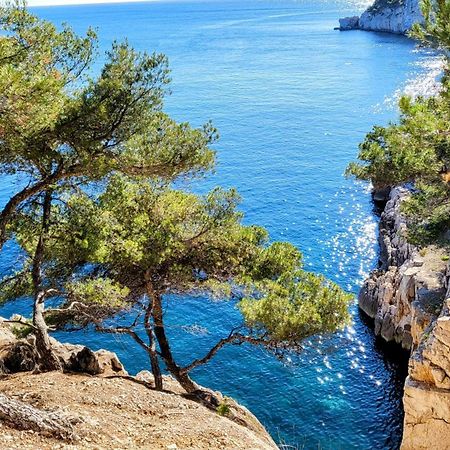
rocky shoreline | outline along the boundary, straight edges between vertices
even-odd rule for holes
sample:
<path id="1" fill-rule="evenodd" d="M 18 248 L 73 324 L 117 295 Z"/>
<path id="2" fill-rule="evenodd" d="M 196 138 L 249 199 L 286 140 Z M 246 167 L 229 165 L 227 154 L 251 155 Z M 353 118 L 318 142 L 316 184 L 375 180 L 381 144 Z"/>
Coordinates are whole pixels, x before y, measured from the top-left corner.
<path id="1" fill-rule="evenodd" d="M 411 351 L 403 401 L 405 413 L 402 450 L 450 449 L 450 273 L 446 255 L 442 249 L 432 246 L 419 250 L 405 240 L 406 222 L 400 211 L 401 202 L 409 195 L 409 191 L 401 186 L 391 190 L 390 195 L 380 219 L 379 232 L 380 255 L 378 268 L 372 272 L 363 285 L 358 299 L 360 308 L 370 317 L 374 319 L 374 332 L 386 341 L 393 341 Z"/>
<path id="2" fill-rule="evenodd" d="M 386 32 L 398 34 L 406 34 L 415 23 L 424 21 L 420 8 L 420 0 L 375 0 L 373 4 L 369 7 L 359 16 L 346 17 L 339 19 L 339 25 L 338 29 L 342 31 L 354 30 L 356 29 L 360 30 Z"/>
<path id="3" fill-rule="evenodd" d="M 263 426 L 250 411 L 233 400 L 219 393 L 202 388 L 219 400 L 221 408 L 216 408 L 202 397 L 186 393 L 171 376 L 164 376 L 164 391 L 155 391 L 153 377 L 147 370 L 130 377 L 114 353 L 104 350 L 93 351 L 84 346 L 60 343 L 52 339 L 52 345 L 64 368 L 64 372 L 56 371 L 43 373 L 35 372 L 34 343 L 32 338 L 18 338 L 15 325 L 0 318 L 0 449 L 30 449 L 105 450 L 113 448 L 122 449 L 174 450 L 179 449 L 237 449 L 274 450 L 278 448 Z"/>

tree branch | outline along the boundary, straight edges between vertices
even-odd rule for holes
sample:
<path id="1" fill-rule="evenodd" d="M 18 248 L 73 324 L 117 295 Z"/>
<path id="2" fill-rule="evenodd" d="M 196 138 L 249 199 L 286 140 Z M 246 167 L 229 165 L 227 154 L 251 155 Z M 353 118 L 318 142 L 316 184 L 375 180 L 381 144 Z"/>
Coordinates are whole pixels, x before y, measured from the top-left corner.
<path id="1" fill-rule="evenodd" d="M 4 320 L 3 323 L 19 324 L 25 326 L 29 327 L 34 330 L 36 331 L 37 329 L 37 327 L 32 324 L 25 321 L 19 320 L 21 319 L 18 319 L 14 320 Z"/>
<path id="2" fill-rule="evenodd" d="M 60 165 L 55 172 L 32 185 L 26 187 L 12 197 L 10 199 L 4 207 L 0 214 L 0 249 L 2 248 L 7 239 L 6 230 L 9 220 L 20 204 L 27 199 L 41 192 L 56 182 L 66 177 L 74 176 L 78 173 L 79 167 L 75 165 L 70 168 L 66 171 L 64 170 L 62 165 Z"/>
<path id="3" fill-rule="evenodd" d="M 197 367 L 206 363 L 215 356 L 218 351 L 227 344 L 237 340 L 240 342 L 241 338 L 245 338 L 240 334 L 235 332 L 242 327 L 234 328 L 226 338 L 223 338 L 217 342 L 215 346 L 211 348 L 205 356 L 201 358 L 195 360 L 187 366 L 181 368 L 181 373 L 186 373 L 192 370 Z"/>
<path id="4" fill-rule="evenodd" d="M 112 328 L 104 327 L 96 323 L 95 327 L 96 331 L 103 333 L 116 334 L 127 334 L 131 336 L 138 344 L 148 352 L 149 348 L 145 343 L 139 336 L 135 331 L 125 327 L 120 327 Z"/>

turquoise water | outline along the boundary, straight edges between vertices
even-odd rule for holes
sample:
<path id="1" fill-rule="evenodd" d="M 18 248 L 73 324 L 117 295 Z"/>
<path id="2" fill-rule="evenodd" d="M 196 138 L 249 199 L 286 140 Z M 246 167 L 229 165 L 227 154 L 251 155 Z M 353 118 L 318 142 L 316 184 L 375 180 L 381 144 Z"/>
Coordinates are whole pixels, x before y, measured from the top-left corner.
<path id="1" fill-rule="evenodd" d="M 167 99 L 166 110 L 178 119 L 199 125 L 211 118 L 220 131 L 217 172 L 191 187 L 201 191 L 218 184 L 237 187 L 243 197 L 242 209 L 246 214 L 246 222 L 266 225 L 274 239 L 290 240 L 304 252 L 307 268 L 327 275 L 355 294 L 366 273 L 376 264 L 376 221 L 366 186 L 342 177 L 346 164 L 355 157 L 358 143 L 374 123 L 384 123 L 396 117 L 394 103 L 396 92 L 406 88 L 412 92 L 428 81 L 426 75 L 436 62 L 432 55 L 415 51 L 413 43 L 405 38 L 384 34 L 334 31 L 338 17 L 355 14 L 362 6 L 350 1 L 231 0 L 202 2 L 168 2 L 35 8 L 36 13 L 57 23 L 67 21 L 81 32 L 89 25 L 97 26 L 103 51 L 113 39 L 127 37 L 136 48 L 167 53 L 173 73 L 172 95 Z M 376 341 L 370 327 L 352 306 L 354 325 L 343 333 L 311 340 L 298 358 L 282 363 L 254 347 L 226 348 L 211 363 L 193 373 L 196 380 L 236 398 L 254 412 L 277 441 L 307 449 L 398 449 L 401 433 L 401 387 L 404 375 L 404 356 Z M 231 304 L 199 298 L 173 298 L 166 299 L 171 307 L 167 314 L 174 350 L 179 358 L 186 361 L 200 355 L 233 325 L 237 315 Z M 115 350 L 131 373 L 149 368 L 144 354 L 127 339 L 87 333 L 57 335 L 59 339 Z M 0 188 L 0 197 L 4 202 L 12 189 L 6 180 Z M 9 304 L 0 313 L 5 316 L 18 307 Z M 5 270 L 11 261 L 2 258 Z"/>

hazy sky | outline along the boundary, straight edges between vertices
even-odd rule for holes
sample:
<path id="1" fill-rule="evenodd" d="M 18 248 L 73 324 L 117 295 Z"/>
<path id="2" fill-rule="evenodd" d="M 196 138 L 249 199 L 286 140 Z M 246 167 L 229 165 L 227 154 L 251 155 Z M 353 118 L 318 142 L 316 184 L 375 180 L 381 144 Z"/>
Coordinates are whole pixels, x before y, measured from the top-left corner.
<path id="1" fill-rule="evenodd" d="M 59 5 L 79 4 L 96 3 L 117 3 L 134 1 L 149 1 L 147 0 L 28 0 L 28 6 Z"/>

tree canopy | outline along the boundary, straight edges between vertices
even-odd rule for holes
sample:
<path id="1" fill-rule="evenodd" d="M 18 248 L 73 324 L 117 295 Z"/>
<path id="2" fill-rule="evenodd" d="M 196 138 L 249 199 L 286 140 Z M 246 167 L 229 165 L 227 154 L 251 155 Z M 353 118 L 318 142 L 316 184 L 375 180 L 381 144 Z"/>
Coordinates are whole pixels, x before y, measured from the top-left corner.
<path id="1" fill-rule="evenodd" d="M 21 2 L 0 8 L 0 100 L 0 174 L 18 174 L 26 187 L 13 195 L 0 214 L 0 247 L 9 239 L 14 240 L 21 249 L 22 264 L 1 281 L 0 300 L 5 301 L 23 297 L 33 297 L 33 320 L 22 324 L 35 334 L 43 370 L 62 369 L 61 364 L 53 353 L 47 327 L 78 328 L 93 325 L 98 332 L 129 334 L 148 354 L 157 389 L 162 389 L 160 359 L 188 392 L 197 389 L 188 374 L 194 368 L 209 361 L 225 344 L 255 344 L 277 353 L 300 349 L 302 340 L 316 333 L 332 332 L 347 323 L 350 296 L 324 277 L 304 271 L 300 251 L 289 243 L 270 242 L 267 231 L 262 227 L 244 225 L 238 208 L 239 198 L 235 190 L 215 189 L 203 196 L 175 188 L 178 178 L 202 175 L 214 168 L 215 155 L 210 146 L 218 136 L 210 122 L 198 130 L 185 123 L 177 123 L 163 111 L 163 101 L 170 81 L 167 58 L 160 54 L 137 53 L 127 42 L 115 42 L 105 56 L 105 63 L 96 77 L 90 73 L 97 43 L 93 30 L 79 38 L 67 25 L 61 29 L 30 14 Z M 241 314 L 241 321 L 204 356 L 183 367 L 174 358 L 164 319 L 163 296 L 174 293 L 187 295 L 205 293 L 234 301 Z M 127 325 L 118 325 L 117 316 L 126 311 L 131 322 Z M 51 298 L 52 308 L 44 307 Z"/>
<path id="2" fill-rule="evenodd" d="M 333 332 L 348 321 L 348 305 L 350 298 L 338 286 L 322 277 L 304 271 L 300 252 L 291 244 L 279 242 L 269 243 L 266 230 L 256 226 L 246 226 L 241 223 L 242 215 L 236 209 L 238 197 L 235 191 L 216 189 L 203 197 L 171 188 L 156 182 L 138 181 L 122 176 L 113 176 L 100 196 L 93 198 L 84 193 L 73 195 L 54 210 L 49 231 L 51 238 L 46 247 L 44 260 L 46 289 L 51 295 L 64 299 L 59 309 L 47 311 L 47 320 L 59 326 L 85 326 L 93 323 L 100 332 L 127 332 L 156 359 L 159 353 L 168 368 L 189 391 L 195 387 L 186 374 L 200 363 L 194 361 L 186 367 L 179 366 L 173 357 L 163 323 L 162 295 L 171 294 L 194 294 L 203 293 L 229 299 L 235 303 L 243 319 L 205 358 L 205 363 L 226 343 L 251 343 L 276 352 L 300 349 L 302 340 L 316 333 Z M 40 217 L 32 210 L 23 213 L 16 224 L 15 231 L 18 241 L 31 260 L 37 237 L 31 234 L 29 230 L 39 229 Z M 125 309 L 132 311 L 131 326 L 107 328 L 103 321 Z M 11 279 L 11 296 L 29 295 L 30 284 L 18 284 Z M 147 333 L 148 342 L 144 342 L 135 329 L 143 326 Z M 29 264 L 25 264 L 24 270 L 18 279 L 29 279 Z M 160 347 L 157 352 L 155 339 Z"/>
<path id="3" fill-rule="evenodd" d="M 96 78 L 90 75 L 97 42 L 96 34 L 90 29 L 84 37 L 78 37 L 67 25 L 60 30 L 52 24 L 29 13 L 22 4 L 0 7 L 0 25 L 2 33 L 0 40 L 0 173 L 20 175 L 24 180 L 25 187 L 13 196 L 0 214 L 0 244 L 4 244 L 6 226 L 10 217 L 22 203 L 51 186 L 97 180 L 114 171 L 140 176 L 160 176 L 170 181 L 180 175 L 198 174 L 211 169 L 214 162 L 214 152 L 208 147 L 216 138 L 216 130 L 208 123 L 201 129 L 193 129 L 186 123 L 177 123 L 162 111 L 163 101 L 170 80 L 167 58 L 161 54 L 138 53 L 126 42 L 115 42 L 105 56 L 106 61 Z"/>

